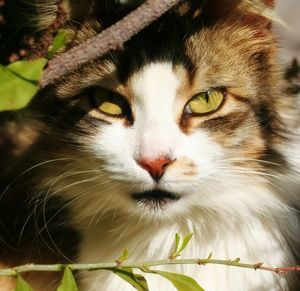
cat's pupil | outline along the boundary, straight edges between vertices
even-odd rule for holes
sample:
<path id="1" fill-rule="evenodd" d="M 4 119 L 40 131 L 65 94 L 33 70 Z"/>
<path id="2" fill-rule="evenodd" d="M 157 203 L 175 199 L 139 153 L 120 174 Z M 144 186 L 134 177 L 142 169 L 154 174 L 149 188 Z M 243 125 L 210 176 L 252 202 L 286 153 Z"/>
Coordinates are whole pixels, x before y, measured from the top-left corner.
<path id="1" fill-rule="evenodd" d="M 205 95 L 205 99 L 207 104 L 209 101 L 209 92 L 206 92 Z"/>

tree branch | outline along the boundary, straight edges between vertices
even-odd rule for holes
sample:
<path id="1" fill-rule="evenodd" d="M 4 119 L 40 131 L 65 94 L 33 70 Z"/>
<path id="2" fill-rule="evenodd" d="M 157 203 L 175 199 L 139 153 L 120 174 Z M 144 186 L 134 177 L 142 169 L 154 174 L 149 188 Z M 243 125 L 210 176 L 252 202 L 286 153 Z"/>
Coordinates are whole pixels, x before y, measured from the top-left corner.
<path id="1" fill-rule="evenodd" d="M 85 64 L 98 58 L 110 51 L 122 47 L 122 44 L 127 41 L 133 36 L 157 19 L 172 7 L 176 5 L 181 0 L 148 0 L 143 4 L 119 21 L 99 34 L 83 43 L 58 56 L 54 60 L 49 61 L 47 69 L 44 72 L 40 83 L 40 87 L 44 87 L 52 83 L 56 80 L 80 67 Z"/>
<path id="2" fill-rule="evenodd" d="M 122 267 L 127 268 L 136 268 L 140 269 L 147 268 L 155 266 L 170 265 L 185 265 L 189 264 L 196 265 L 200 265 L 213 264 L 231 266 L 245 268 L 256 270 L 261 270 L 274 272 L 278 274 L 282 274 L 293 271 L 300 272 L 300 266 L 276 268 L 271 267 L 263 266 L 263 263 L 250 264 L 244 263 L 240 263 L 239 259 L 233 260 L 204 259 L 183 259 L 173 260 L 167 259 L 165 260 L 161 260 L 144 262 L 122 263 L 118 261 L 111 263 L 82 264 L 62 264 L 42 265 L 28 264 L 12 268 L 4 269 L 0 269 L 0 276 L 15 276 L 21 273 L 35 271 L 49 271 L 54 272 L 63 271 L 67 265 L 72 271 L 77 270 L 83 270 L 92 271 L 96 270 L 118 268 Z"/>

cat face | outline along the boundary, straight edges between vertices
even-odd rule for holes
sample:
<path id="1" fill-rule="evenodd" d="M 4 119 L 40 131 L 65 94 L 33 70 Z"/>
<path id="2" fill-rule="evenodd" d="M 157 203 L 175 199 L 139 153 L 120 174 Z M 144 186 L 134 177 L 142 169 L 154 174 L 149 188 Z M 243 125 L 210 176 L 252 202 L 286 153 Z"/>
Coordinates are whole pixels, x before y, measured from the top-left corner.
<path id="1" fill-rule="evenodd" d="M 104 160 L 105 169 L 112 177 L 125 183 L 126 191 L 123 195 L 126 200 L 143 211 L 155 212 L 167 209 L 173 204 L 177 204 L 183 196 L 187 196 L 194 192 L 213 171 L 213 164 L 223 156 L 223 150 L 211 137 L 209 133 L 197 128 L 190 128 L 191 132 L 185 132 L 183 121 L 190 113 L 186 112 L 188 107 L 186 104 L 191 96 L 180 95 L 184 82 L 170 63 L 153 63 L 144 67 L 128 81 L 130 89 L 132 102 L 131 111 L 133 121 L 129 126 L 124 118 L 102 117 L 109 120 L 110 124 L 104 125 L 94 137 L 89 148 L 95 155 Z"/>
<path id="2" fill-rule="evenodd" d="M 273 66 L 272 59 L 274 48 L 272 37 L 267 27 L 261 26 L 264 20 L 258 16 L 235 13 L 208 25 L 195 25 L 188 34 L 185 25 L 174 32 L 174 27 L 166 24 L 177 22 L 169 15 L 168 21 L 156 24 L 143 32 L 129 43 L 123 52 L 116 53 L 87 66 L 56 85 L 54 93 L 65 109 L 56 113 L 59 117 L 50 133 L 61 138 L 63 146 L 59 155 L 73 160 L 53 183 L 54 176 L 43 181 L 52 187 L 55 193 L 67 198 L 82 211 L 82 217 L 114 211 L 140 217 L 169 218 L 175 215 L 191 215 L 202 210 L 225 209 L 258 209 L 264 200 L 271 202 L 255 188 L 268 187 L 267 179 L 271 166 L 279 156 L 273 147 L 277 140 L 279 90 L 276 85 L 277 73 Z M 62 122 L 68 123 L 63 130 L 57 131 Z M 74 111 L 82 114 L 74 121 Z M 67 111 L 69 121 L 63 119 Z"/>

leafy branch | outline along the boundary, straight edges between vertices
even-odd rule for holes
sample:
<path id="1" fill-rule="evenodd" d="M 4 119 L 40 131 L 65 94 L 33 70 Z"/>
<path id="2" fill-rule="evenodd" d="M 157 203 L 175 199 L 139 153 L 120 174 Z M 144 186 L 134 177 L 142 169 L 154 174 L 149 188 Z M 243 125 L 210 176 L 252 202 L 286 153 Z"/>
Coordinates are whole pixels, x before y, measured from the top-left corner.
<path id="1" fill-rule="evenodd" d="M 231 260 L 232 259 L 227 260 L 206 258 L 204 259 L 178 259 L 174 260 L 166 259 L 141 262 L 124 263 L 114 262 L 87 264 L 51 264 L 47 265 L 37 264 L 27 264 L 11 268 L 0 269 L 0 276 L 16 276 L 21 273 L 36 271 L 45 271 L 58 272 L 62 271 L 68 266 L 72 271 L 79 270 L 85 270 L 90 271 L 111 269 L 118 268 L 134 268 L 144 270 L 142 269 L 155 266 L 174 265 L 205 265 L 210 264 L 223 265 L 244 268 L 256 270 L 261 270 L 274 272 L 278 274 L 286 273 L 292 271 L 300 271 L 300 266 L 284 267 L 272 267 L 264 266 L 262 262 L 257 263 L 253 264 L 249 263 L 242 263 L 239 258 Z"/>
<path id="2" fill-rule="evenodd" d="M 223 265 L 258 270 L 270 271 L 279 274 L 284 274 L 293 271 L 300 271 L 300 266 L 286 267 L 277 268 L 265 266 L 260 262 L 255 264 L 241 263 L 239 258 L 228 260 L 212 259 L 212 253 L 206 259 L 176 259 L 187 246 L 193 235 L 189 234 L 181 240 L 180 236 L 176 233 L 175 240 L 175 248 L 171 255 L 168 259 L 143 262 L 124 262 L 129 258 L 129 253 L 126 248 L 122 255 L 114 262 L 90 264 L 58 264 L 46 265 L 28 264 L 11 268 L 0 270 L 0 276 L 6 276 L 17 277 L 17 291 L 30 291 L 32 290 L 28 283 L 21 277 L 21 273 L 36 271 L 44 271 L 59 272 L 64 271 L 63 278 L 57 291 L 62 291 L 69 290 L 78 291 L 76 282 L 71 271 L 83 270 L 87 271 L 104 270 L 110 271 L 130 284 L 139 291 L 149 291 L 146 279 L 142 275 L 133 273 L 133 269 L 137 269 L 145 273 L 150 273 L 159 275 L 170 281 L 174 285 L 178 291 L 184 291 L 188 290 L 195 291 L 203 291 L 204 289 L 193 279 L 185 275 L 157 270 L 152 270 L 151 267 L 171 265 L 203 265 L 210 264 Z"/>

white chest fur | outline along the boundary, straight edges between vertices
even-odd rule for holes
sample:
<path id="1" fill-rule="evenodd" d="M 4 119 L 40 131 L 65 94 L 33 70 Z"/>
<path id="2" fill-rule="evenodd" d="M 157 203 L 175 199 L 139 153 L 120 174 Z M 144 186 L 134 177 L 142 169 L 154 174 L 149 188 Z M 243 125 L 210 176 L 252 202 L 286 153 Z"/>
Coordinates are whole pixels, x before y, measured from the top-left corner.
<path id="1" fill-rule="evenodd" d="M 254 263 L 263 262 L 267 265 L 276 266 L 293 263 L 292 255 L 286 247 L 284 237 L 276 230 L 276 226 L 259 219 L 254 219 L 249 223 L 234 221 L 231 226 L 225 225 L 220 220 L 218 228 L 202 231 L 200 226 L 189 221 L 183 225 L 179 222 L 151 225 L 124 223 L 107 226 L 107 231 L 100 226 L 95 227 L 88 232 L 82 245 L 81 255 L 79 260 L 83 262 L 111 262 L 118 258 L 124 248 L 128 248 L 131 252 L 129 261 L 141 261 L 165 259 L 170 255 L 174 247 L 175 232 L 185 234 L 192 231 L 195 235 L 182 255 L 182 258 L 206 258 L 211 251 L 214 258 L 223 259 L 232 259 L 239 257 L 245 262 Z M 286 278 L 266 271 L 258 270 L 259 271 L 216 265 L 178 265 L 176 266 L 159 267 L 157 269 L 183 273 L 196 279 L 201 286 L 207 291 L 220 290 L 231 290 L 235 291 L 246 290 L 287 290 Z M 94 271 L 96 272 L 85 273 L 82 278 L 82 290 L 87 291 L 118 290 L 127 291 L 134 290 L 130 285 L 116 276 L 105 271 Z M 177 290 L 166 280 L 156 275 L 147 275 L 146 276 L 150 290 L 162 290 L 166 291 Z"/>

